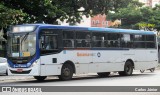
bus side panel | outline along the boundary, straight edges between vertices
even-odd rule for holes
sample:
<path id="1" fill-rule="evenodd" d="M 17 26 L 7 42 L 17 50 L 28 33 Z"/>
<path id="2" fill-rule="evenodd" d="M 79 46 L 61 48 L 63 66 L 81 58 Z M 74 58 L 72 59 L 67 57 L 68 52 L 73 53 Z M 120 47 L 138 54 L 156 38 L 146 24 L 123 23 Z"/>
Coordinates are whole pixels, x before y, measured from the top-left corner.
<path id="1" fill-rule="evenodd" d="M 90 63 L 89 66 L 89 73 L 97 73 L 98 71 L 98 67 L 99 69 L 98 64 L 94 63 Z"/>
<path id="2" fill-rule="evenodd" d="M 97 72 L 103 72 L 118 71 L 123 71 L 124 67 L 124 61 L 123 63 L 121 56 L 122 58 L 121 53 L 123 51 L 115 50 L 103 50 L 99 51 L 94 51 L 92 52 L 96 54 L 97 55 L 93 56 L 93 62 L 96 66 L 97 68 Z"/>
<path id="3" fill-rule="evenodd" d="M 91 50 L 67 50 L 65 54 L 62 56 L 67 56 L 64 58 L 67 58 L 63 61 L 68 60 L 72 61 L 75 65 L 76 69 L 76 74 L 85 74 L 89 73 L 89 66 L 92 62 L 92 57 L 93 55 Z"/>
<path id="4" fill-rule="evenodd" d="M 89 73 L 89 69 L 91 64 L 92 64 L 92 58 L 93 54 L 91 50 L 83 50 L 77 49 L 79 50 L 64 50 L 58 55 L 58 59 L 56 60 L 59 60 L 57 64 L 64 63 L 64 64 L 68 61 L 72 62 L 75 66 L 76 74 L 85 74 Z M 91 65 L 95 68 L 92 68 L 92 71 L 95 72 L 96 72 L 97 68 L 96 70 L 95 65 Z"/>
<path id="5" fill-rule="evenodd" d="M 157 50 L 155 49 L 149 49 L 147 50 L 134 50 L 135 54 L 135 60 L 134 61 L 135 65 L 135 69 L 138 70 L 143 70 L 152 68 L 157 67 L 158 63 L 158 61 Z"/>

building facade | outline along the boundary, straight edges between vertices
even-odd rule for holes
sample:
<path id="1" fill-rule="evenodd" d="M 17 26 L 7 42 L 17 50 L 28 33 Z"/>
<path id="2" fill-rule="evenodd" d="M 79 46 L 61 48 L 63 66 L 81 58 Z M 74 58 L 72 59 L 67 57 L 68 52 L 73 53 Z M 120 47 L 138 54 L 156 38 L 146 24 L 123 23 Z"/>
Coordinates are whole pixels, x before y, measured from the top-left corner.
<path id="1" fill-rule="evenodd" d="M 113 22 L 109 21 L 106 20 L 106 15 L 105 14 L 103 15 L 99 14 L 93 17 L 88 17 L 88 18 L 85 16 L 83 16 L 81 22 L 80 23 L 76 23 L 75 26 L 86 27 L 108 27 L 112 26 Z M 62 22 L 59 20 L 58 19 L 59 25 L 69 26 L 69 22 L 68 24 L 66 20 Z"/>
<path id="2" fill-rule="evenodd" d="M 91 27 L 107 27 L 107 23 L 108 24 L 106 20 L 106 15 L 105 14 L 103 15 L 99 14 L 91 18 Z"/>
<path id="3" fill-rule="evenodd" d="M 144 3 L 144 6 L 153 7 L 151 8 L 155 7 L 156 4 L 160 4 L 160 0 L 140 0 L 138 1 Z"/>

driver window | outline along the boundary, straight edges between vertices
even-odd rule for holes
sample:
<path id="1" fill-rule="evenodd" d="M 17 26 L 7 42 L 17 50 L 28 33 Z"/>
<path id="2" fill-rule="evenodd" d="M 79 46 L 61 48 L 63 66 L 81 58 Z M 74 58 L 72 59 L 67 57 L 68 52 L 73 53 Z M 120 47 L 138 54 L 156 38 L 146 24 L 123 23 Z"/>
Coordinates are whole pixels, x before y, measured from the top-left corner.
<path id="1" fill-rule="evenodd" d="M 58 40 L 57 42 L 57 36 L 53 35 L 48 35 L 50 36 L 44 35 L 42 36 L 41 37 L 41 49 L 46 50 L 54 50 L 58 49 L 58 43 L 57 45 Z"/>
<path id="2" fill-rule="evenodd" d="M 59 48 L 61 43 L 60 42 L 58 39 L 59 39 L 59 34 L 61 30 L 49 29 L 45 29 L 41 31 L 40 36 L 39 44 L 41 52 L 40 50 L 40 54 L 43 55 L 54 54 L 58 52 L 59 52 Z"/>

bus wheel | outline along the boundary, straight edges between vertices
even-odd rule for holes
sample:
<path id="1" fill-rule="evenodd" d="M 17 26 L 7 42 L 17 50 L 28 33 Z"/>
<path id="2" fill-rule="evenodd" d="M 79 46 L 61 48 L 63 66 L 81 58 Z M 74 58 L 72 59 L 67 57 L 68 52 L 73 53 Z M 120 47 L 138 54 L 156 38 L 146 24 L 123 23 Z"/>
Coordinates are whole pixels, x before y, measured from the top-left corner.
<path id="1" fill-rule="evenodd" d="M 73 70 L 72 66 L 68 64 L 64 64 L 62 67 L 61 71 L 61 75 L 59 76 L 58 76 L 60 80 L 64 80 L 63 81 L 72 79 L 73 74 Z"/>
<path id="2" fill-rule="evenodd" d="M 44 81 L 42 80 L 46 79 L 47 76 L 34 76 L 35 79 L 39 81 Z"/>
<path id="3" fill-rule="evenodd" d="M 104 72 L 102 73 L 96 73 L 100 76 L 98 77 L 106 77 L 110 75 L 110 72 Z"/>
<path id="4" fill-rule="evenodd" d="M 133 71 L 133 66 L 131 62 L 129 61 L 128 60 L 125 64 L 124 69 L 124 71 L 120 71 L 119 74 L 119 75 L 124 76 L 128 76 L 132 75 Z"/>

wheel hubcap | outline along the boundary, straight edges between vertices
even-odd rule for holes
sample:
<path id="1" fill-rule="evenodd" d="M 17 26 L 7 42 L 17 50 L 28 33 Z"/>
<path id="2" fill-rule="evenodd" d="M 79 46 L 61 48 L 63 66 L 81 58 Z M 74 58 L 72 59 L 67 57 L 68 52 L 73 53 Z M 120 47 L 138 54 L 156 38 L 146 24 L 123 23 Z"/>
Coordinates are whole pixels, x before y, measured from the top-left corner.
<path id="1" fill-rule="evenodd" d="M 70 70 L 67 68 L 65 68 L 63 72 L 64 76 L 69 76 L 70 74 Z"/>
<path id="2" fill-rule="evenodd" d="M 131 70 L 131 68 L 132 67 L 128 66 L 127 65 L 126 70 L 129 74 Z"/>

